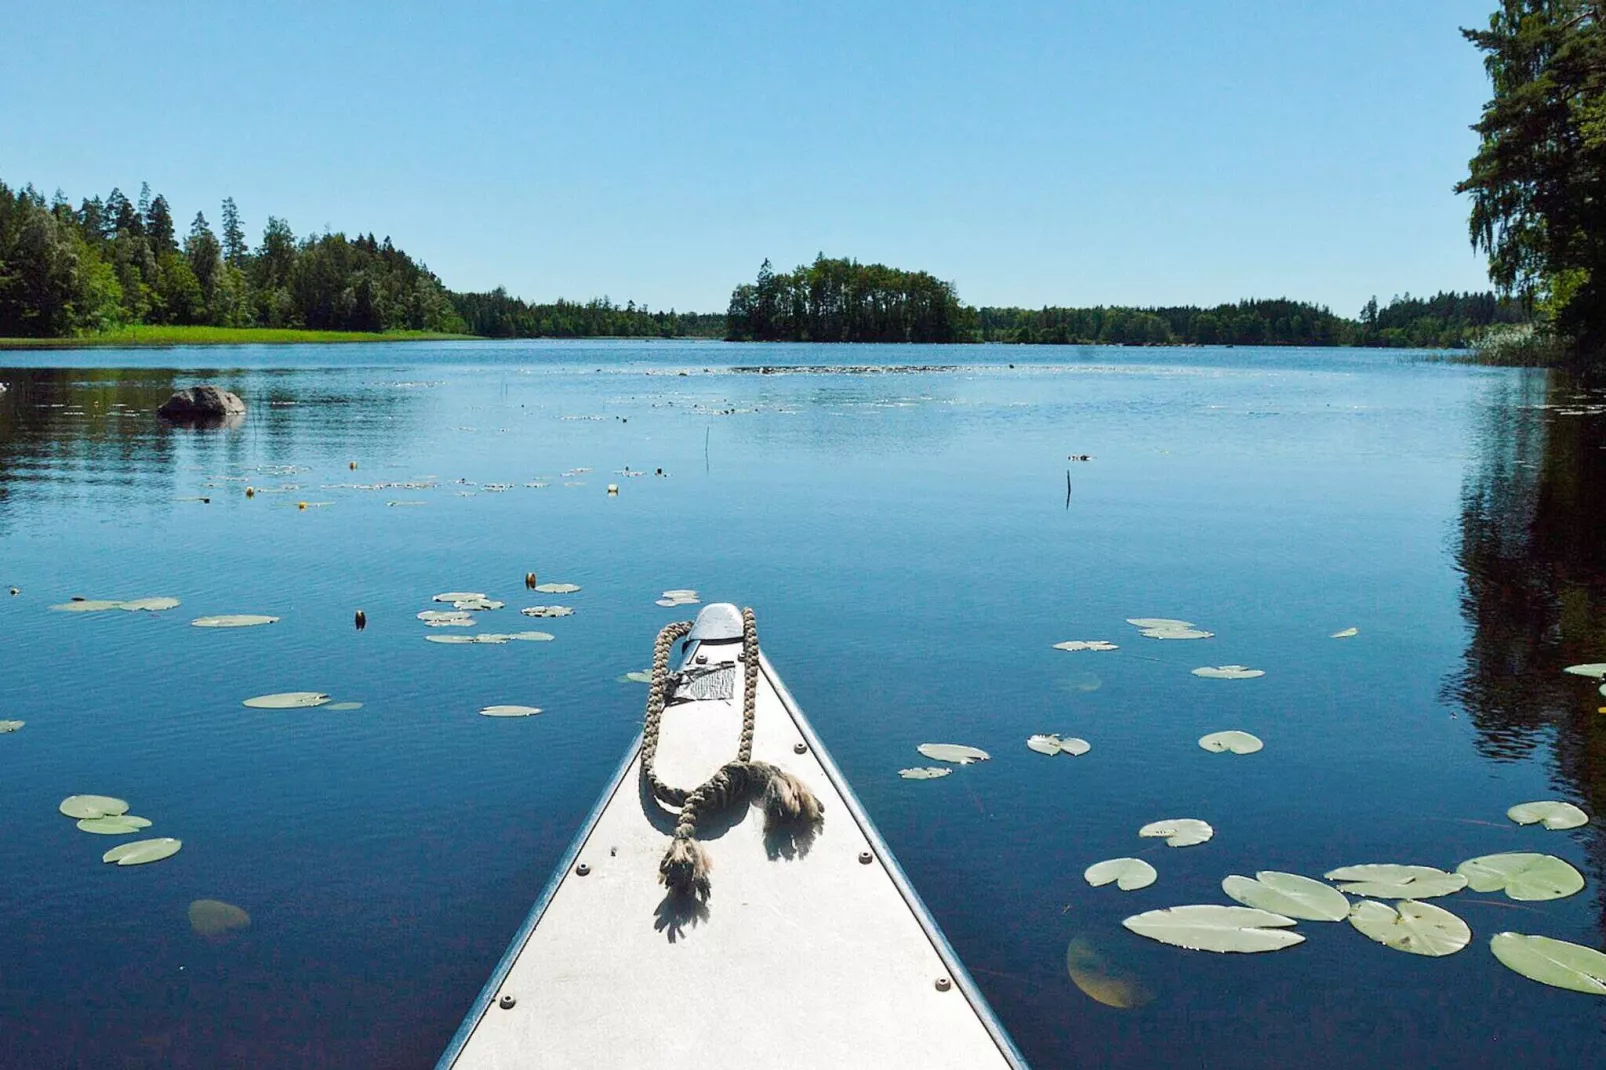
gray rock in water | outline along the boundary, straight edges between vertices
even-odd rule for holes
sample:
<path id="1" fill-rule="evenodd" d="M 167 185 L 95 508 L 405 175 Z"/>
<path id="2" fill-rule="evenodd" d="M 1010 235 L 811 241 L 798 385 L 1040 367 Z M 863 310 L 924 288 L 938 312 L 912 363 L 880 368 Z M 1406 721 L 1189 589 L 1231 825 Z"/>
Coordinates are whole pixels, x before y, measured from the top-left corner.
<path id="1" fill-rule="evenodd" d="M 246 412 L 246 405 L 236 394 L 212 385 L 202 385 L 175 392 L 157 411 L 160 416 L 174 422 L 194 424 L 237 424 Z"/>

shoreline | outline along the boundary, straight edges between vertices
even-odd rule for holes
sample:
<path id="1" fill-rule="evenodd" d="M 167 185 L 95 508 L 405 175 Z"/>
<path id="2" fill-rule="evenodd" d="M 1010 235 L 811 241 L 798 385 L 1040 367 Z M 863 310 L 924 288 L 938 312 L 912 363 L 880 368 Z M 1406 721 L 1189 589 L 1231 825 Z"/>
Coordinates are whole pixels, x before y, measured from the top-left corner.
<path id="1" fill-rule="evenodd" d="M 18 337 L 0 338 L 0 350 L 62 350 L 96 348 L 170 348 L 188 346 L 331 344 L 370 342 L 463 341 L 481 340 L 472 335 L 416 331 L 370 332 L 325 331 L 284 328 L 238 328 L 167 326 L 141 326 L 97 335 L 71 337 Z"/>

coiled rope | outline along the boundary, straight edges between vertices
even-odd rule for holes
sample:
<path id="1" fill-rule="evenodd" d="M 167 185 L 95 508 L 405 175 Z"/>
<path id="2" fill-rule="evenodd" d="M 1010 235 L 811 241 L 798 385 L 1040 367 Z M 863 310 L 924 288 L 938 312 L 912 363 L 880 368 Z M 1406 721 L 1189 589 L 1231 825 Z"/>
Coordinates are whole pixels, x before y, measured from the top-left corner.
<path id="1" fill-rule="evenodd" d="M 759 797 L 770 822 L 820 822 L 824 810 L 817 797 L 792 775 L 770 763 L 752 760 L 759 659 L 755 617 L 750 607 L 742 609 L 744 678 L 743 719 L 736 758 L 724 765 L 700 786 L 690 791 L 667 784 L 658 775 L 655 762 L 663 716 L 672 680 L 678 679 L 667 669 L 672 645 L 691 631 L 692 622 L 682 621 L 665 625 L 656 639 L 643 734 L 642 771 L 656 799 L 681 809 L 671 842 L 659 866 L 659 881 L 674 893 L 707 899 L 711 890 L 709 873 L 713 865 L 706 849 L 694 838 L 699 818 Z"/>

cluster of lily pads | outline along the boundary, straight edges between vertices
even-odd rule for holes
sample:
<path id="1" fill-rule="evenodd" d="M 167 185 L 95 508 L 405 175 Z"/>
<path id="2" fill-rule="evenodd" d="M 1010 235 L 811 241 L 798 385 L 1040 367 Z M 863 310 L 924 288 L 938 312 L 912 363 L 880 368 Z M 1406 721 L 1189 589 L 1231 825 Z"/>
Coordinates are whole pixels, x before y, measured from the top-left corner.
<path id="1" fill-rule="evenodd" d="M 695 605 L 700 603 L 699 592 L 693 589 L 671 589 L 663 592 L 656 604 L 661 607 L 670 608 L 687 605 Z"/>
<path id="2" fill-rule="evenodd" d="M 450 591 L 435 595 L 432 601 L 452 605 L 451 610 L 426 610 L 416 614 L 429 628 L 463 628 L 476 626 L 475 614 L 503 609 L 506 604 L 479 592 Z M 541 631 L 523 631 L 511 633 L 483 633 L 472 635 L 426 635 L 425 639 L 432 642 L 451 645 L 482 644 L 500 645 L 515 641 L 546 642 L 556 638 L 552 633 Z M 522 609 L 521 614 L 532 617 L 559 617 L 571 615 L 573 611 L 571 607 L 542 605 Z M 533 590 L 543 593 L 567 594 L 580 590 L 578 585 L 562 583 L 545 583 L 531 586 Z"/>
<path id="3" fill-rule="evenodd" d="M 334 712 L 359 710 L 363 707 L 363 703 L 356 701 L 333 702 L 330 695 L 321 692 L 301 691 L 269 694 L 245 699 L 242 704 L 246 707 L 256 709 L 292 709 L 322 707 Z"/>
<path id="4" fill-rule="evenodd" d="M 1263 870 L 1252 878 L 1231 874 L 1221 881 L 1224 894 L 1241 905 L 1191 904 L 1148 911 L 1124 919 L 1123 926 L 1138 935 L 1186 949 L 1228 953 L 1277 951 L 1303 942 L 1305 935 L 1290 930 L 1301 921 L 1345 922 L 1374 941 L 1403 952 L 1437 958 L 1456 953 L 1471 943 L 1471 927 L 1450 911 L 1422 900 L 1450 895 L 1465 888 L 1481 893 L 1500 892 L 1515 901 L 1547 901 L 1572 896 L 1585 887 L 1584 877 L 1564 859 L 1535 852 L 1506 852 L 1467 859 L 1451 872 L 1428 866 L 1375 863 L 1340 867 L 1323 875 L 1337 887 L 1297 874 Z M 1511 970 L 1544 984 L 1606 996 L 1606 956 L 1594 949 L 1538 935 L 1502 931 L 1489 941 L 1494 956 Z M 1114 883 L 1125 892 L 1154 885 L 1159 874 L 1151 864 L 1139 858 L 1117 858 L 1094 863 L 1083 874 L 1094 888 Z M 1521 825 L 1540 823 L 1550 829 L 1573 829 L 1588 822 L 1588 816 L 1571 803 L 1549 800 L 1515 805 L 1507 815 Z M 1138 835 L 1167 837 L 1168 846 L 1185 847 L 1209 841 L 1213 831 L 1207 823 L 1194 819 L 1171 819 L 1143 826 Z M 1352 904 L 1345 894 L 1366 897 Z M 1396 899 L 1392 907 L 1380 899 Z"/>
<path id="5" fill-rule="evenodd" d="M 178 607 L 181 603 L 178 598 L 165 597 L 149 597 L 130 600 L 104 600 L 75 597 L 68 602 L 49 606 L 50 610 L 58 612 L 91 613 L 118 610 L 133 612 L 160 612 Z"/>
<path id="6" fill-rule="evenodd" d="M 81 831 L 101 835 L 128 835 L 150 827 L 152 822 L 146 818 L 128 814 L 129 804 L 124 800 L 107 796 L 87 794 L 69 796 L 58 805 L 59 812 L 75 821 Z M 142 865 L 170 857 L 181 849 L 182 841 L 173 838 L 162 837 L 125 842 L 107 851 L 101 856 L 104 863 L 126 866 Z"/>

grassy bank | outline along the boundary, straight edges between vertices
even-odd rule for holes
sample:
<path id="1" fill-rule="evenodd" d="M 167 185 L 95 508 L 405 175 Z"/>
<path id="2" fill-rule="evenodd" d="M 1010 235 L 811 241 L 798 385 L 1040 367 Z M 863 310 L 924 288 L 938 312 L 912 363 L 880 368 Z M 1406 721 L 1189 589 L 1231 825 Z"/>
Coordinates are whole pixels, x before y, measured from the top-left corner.
<path id="1" fill-rule="evenodd" d="M 141 325 L 82 337 L 50 338 L 0 338 L 0 349 L 46 349 L 146 347 L 265 344 L 290 344 L 460 340 L 474 336 L 417 331 L 371 332 L 355 332 L 262 328 L 230 328 L 206 326 L 157 326 Z"/>

